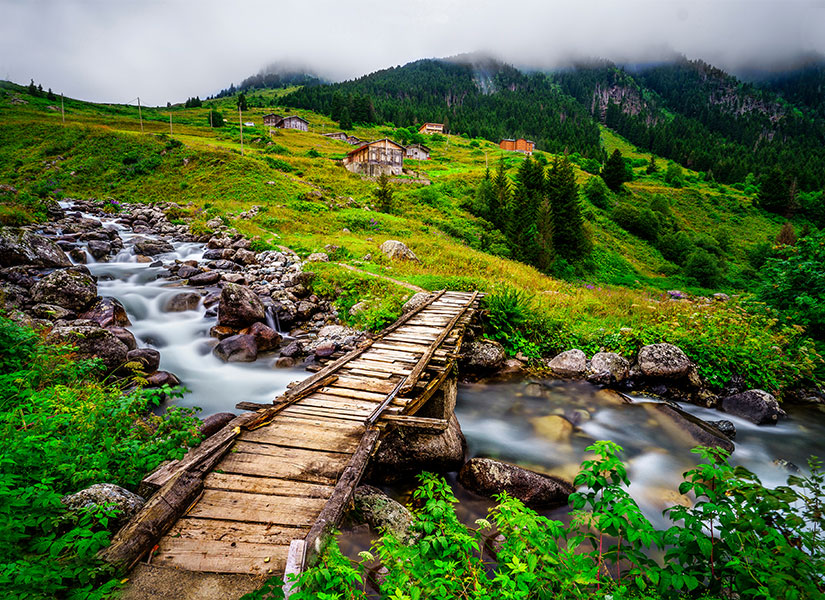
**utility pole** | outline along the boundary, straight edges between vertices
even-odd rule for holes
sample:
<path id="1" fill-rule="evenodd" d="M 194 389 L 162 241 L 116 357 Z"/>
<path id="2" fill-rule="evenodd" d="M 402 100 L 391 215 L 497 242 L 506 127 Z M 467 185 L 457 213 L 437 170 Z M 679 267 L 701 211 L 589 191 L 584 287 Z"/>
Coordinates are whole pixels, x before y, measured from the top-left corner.
<path id="1" fill-rule="evenodd" d="M 213 111 L 210 107 L 209 112 L 209 116 L 210 128 L 212 128 L 214 127 L 213 122 Z"/>
<path id="2" fill-rule="evenodd" d="M 65 120 L 64 103 L 64 96 L 62 92 L 61 94 L 61 115 L 63 124 L 65 124 Z"/>
<path id="3" fill-rule="evenodd" d="M 242 111 L 240 106 L 238 107 L 239 113 L 239 120 L 240 132 L 241 148 L 241 152 L 242 156 L 244 155 L 243 142 L 243 132 Z"/>
<path id="4" fill-rule="evenodd" d="M 172 125 L 172 116 L 171 111 L 169 115 L 170 133 L 170 138 L 173 134 Z"/>
<path id="5" fill-rule="evenodd" d="M 142 115 L 140 101 L 139 97 L 137 98 L 138 106 L 140 123 L 141 133 L 145 132 L 144 131 L 142 120 Z"/>

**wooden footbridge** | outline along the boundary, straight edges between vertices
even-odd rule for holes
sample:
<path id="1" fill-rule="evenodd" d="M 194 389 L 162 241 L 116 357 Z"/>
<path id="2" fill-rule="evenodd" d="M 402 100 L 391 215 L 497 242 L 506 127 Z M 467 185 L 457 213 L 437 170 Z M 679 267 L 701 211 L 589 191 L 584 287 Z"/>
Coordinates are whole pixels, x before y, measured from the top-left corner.
<path id="1" fill-rule="evenodd" d="M 448 424 L 443 420 L 413 416 L 439 389 L 454 366 L 466 326 L 476 311 L 479 293 L 438 292 L 372 339 L 293 387 L 269 407 L 241 415 L 184 457 L 153 472 L 143 483 L 143 493 L 154 493 L 139 514 L 118 533 L 101 557 L 128 570 L 141 562 L 193 572 L 250 574 L 260 576 L 300 571 L 315 556 L 325 535 L 337 525 L 385 428 L 398 425 L 443 430 Z"/>

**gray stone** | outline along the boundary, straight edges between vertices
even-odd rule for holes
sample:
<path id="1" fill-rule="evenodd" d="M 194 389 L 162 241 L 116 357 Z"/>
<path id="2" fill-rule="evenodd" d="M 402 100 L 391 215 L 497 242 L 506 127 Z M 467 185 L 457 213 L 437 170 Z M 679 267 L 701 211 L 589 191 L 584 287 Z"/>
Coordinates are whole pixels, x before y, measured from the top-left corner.
<path id="1" fill-rule="evenodd" d="M 258 262 L 256 254 L 254 252 L 241 248 L 236 251 L 233 257 L 233 260 L 238 263 L 246 266 L 256 264 Z"/>
<path id="2" fill-rule="evenodd" d="M 308 256 L 306 260 L 308 262 L 329 262 L 329 257 L 326 253 L 320 252 L 318 253 L 313 253 Z"/>
<path id="3" fill-rule="evenodd" d="M 693 364 L 680 348 L 671 344 L 661 343 L 642 347 L 638 354 L 638 364 L 641 371 L 645 376 L 675 379 L 683 377 L 689 373 Z"/>
<path id="4" fill-rule="evenodd" d="M 145 499 L 119 486 L 109 483 L 98 483 L 75 493 L 64 497 L 60 500 L 69 510 L 76 511 L 86 509 L 92 509 L 103 508 L 117 511 L 117 516 L 109 524 L 109 531 L 114 532 L 136 515 L 145 504 Z"/>
<path id="5" fill-rule="evenodd" d="M 139 362 L 142 366 L 141 370 L 147 373 L 152 373 L 158 369 L 160 360 L 160 354 L 157 350 L 149 348 L 139 348 L 128 351 L 127 355 L 127 362 Z"/>
<path id="6" fill-rule="evenodd" d="M 158 254 L 165 253 L 174 252 L 174 248 L 171 243 L 165 240 L 140 238 L 134 242 L 135 253 L 145 256 L 154 256 Z"/>
<path id="7" fill-rule="evenodd" d="M 231 327 L 242 328 L 250 325 L 255 322 L 265 320 L 265 307 L 257 295 L 248 287 L 230 283 L 226 283 L 221 292 L 218 314 L 218 324 Z"/>
<path id="8" fill-rule="evenodd" d="M 584 376 L 587 366 L 587 361 L 585 353 L 578 349 L 573 349 L 560 353 L 548 362 L 548 366 L 553 373 L 558 377 L 571 378 L 580 378 Z"/>
<path id="9" fill-rule="evenodd" d="M 35 284 L 32 289 L 32 299 L 37 303 L 54 304 L 76 312 L 81 312 L 91 305 L 97 296 L 97 286 L 92 276 L 75 269 L 60 269 L 48 274 Z"/>
<path id="10" fill-rule="evenodd" d="M 62 267 L 69 267 L 72 263 L 64 251 L 53 241 L 43 236 L 35 234 L 25 230 L 12 228 L 0 228 L 0 267 L 8 267 L 18 265 L 30 265 L 49 268 Z"/>
<path id="11" fill-rule="evenodd" d="M 780 416 L 784 416 L 784 412 L 779 407 L 778 403 L 773 395 L 760 389 L 754 389 L 722 398 L 722 410 L 729 413 L 746 419 L 758 425 L 776 424 Z"/>
<path id="12" fill-rule="evenodd" d="M 221 274 L 217 271 L 205 271 L 205 272 L 194 275 L 187 280 L 187 284 L 194 287 L 200 287 L 217 284 L 221 279 Z"/>
<path id="13" fill-rule="evenodd" d="M 250 335 L 239 334 L 225 338 L 218 343 L 213 350 L 214 354 L 226 362 L 254 362 L 257 358 L 257 347 L 254 336 Z"/>
<path id="14" fill-rule="evenodd" d="M 387 240 L 381 244 L 380 249 L 388 258 L 395 260 L 407 260 L 420 262 L 416 255 L 403 243 L 397 240 Z"/>
<path id="15" fill-rule="evenodd" d="M 477 372 L 489 372 L 497 370 L 504 363 L 506 356 L 504 349 L 501 344 L 495 341 L 487 339 L 480 339 L 474 341 L 468 345 L 462 354 L 462 364 L 467 370 Z"/>
<path id="16" fill-rule="evenodd" d="M 708 421 L 707 423 L 717 429 L 722 433 L 729 438 L 734 439 L 736 436 L 736 427 L 731 421 L 727 420 L 719 420 L 717 421 Z"/>
<path id="17" fill-rule="evenodd" d="M 487 458 L 473 458 L 462 467 L 459 473 L 459 482 L 467 489 L 483 496 L 492 496 L 504 492 L 523 501 L 526 505 L 537 508 L 567 505 L 569 495 L 576 491 L 571 484 L 559 478 L 534 472 L 515 465 Z"/>
<path id="18" fill-rule="evenodd" d="M 372 486 L 365 485 L 356 487 L 353 498 L 353 511 L 360 521 L 368 523 L 372 529 L 378 532 L 385 532 L 404 542 L 411 542 L 417 537 L 411 530 L 413 519 L 412 512 L 398 502 L 392 499 L 379 489 Z"/>
<path id="19" fill-rule="evenodd" d="M 39 318 L 48 319 L 53 321 L 58 320 L 68 320 L 76 318 L 76 314 L 69 310 L 59 306 L 51 304 L 36 304 L 30 311 L 32 315 Z"/>
<path id="20" fill-rule="evenodd" d="M 197 309 L 201 299 L 201 295 L 195 292 L 181 292 L 170 298 L 164 305 L 164 310 L 167 312 L 182 312 Z"/>
<path id="21" fill-rule="evenodd" d="M 116 337 L 125 344 L 128 350 L 133 350 L 137 348 L 137 341 L 133 333 L 124 327 L 108 327 L 107 329 Z"/>
<path id="22" fill-rule="evenodd" d="M 187 279 L 192 277 L 199 273 L 199 269 L 193 266 L 187 265 L 183 265 L 178 268 L 176 275 L 182 279 Z"/>
<path id="23" fill-rule="evenodd" d="M 428 301 L 431 296 L 431 294 L 427 292 L 417 292 L 410 297 L 402 307 L 402 314 L 405 314 L 414 310 L 422 305 Z"/>
<path id="24" fill-rule="evenodd" d="M 78 354 L 88 357 L 98 357 L 111 370 L 118 368 L 126 362 L 128 347 L 109 330 L 91 325 L 72 325 L 61 327 L 55 327 L 48 336 L 49 342 L 69 344 L 75 347 Z"/>
<path id="25" fill-rule="evenodd" d="M 587 374 L 587 379 L 593 383 L 607 384 L 618 383 L 628 378 L 630 365 L 628 361 L 618 354 L 610 352 L 599 352 L 592 357 Z"/>
<path id="26" fill-rule="evenodd" d="M 324 341 L 316 345 L 315 350 L 315 356 L 322 358 L 327 357 L 333 354 L 337 349 L 337 344 L 333 341 Z"/>
<path id="27" fill-rule="evenodd" d="M 152 388 L 158 388 L 167 385 L 171 387 L 175 387 L 181 384 L 179 378 L 170 372 L 164 371 L 156 371 L 146 377 L 146 386 Z"/>
<path id="28" fill-rule="evenodd" d="M 364 301 L 359 301 L 350 308 L 349 313 L 351 316 L 355 316 L 360 313 L 368 309 L 370 305 Z"/>
<path id="29" fill-rule="evenodd" d="M 112 297 L 102 297 L 89 309 L 79 315 L 79 318 L 92 321 L 103 327 L 125 327 L 131 325 L 131 323 L 126 312 L 125 308 L 120 301 Z"/>
<path id="30" fill-rule="evenodd" d="M 112 248 L 110 243 L 106 241 L 93 240 L 88 242 L 88 251 L 97 261 L 110 253 Z"/>

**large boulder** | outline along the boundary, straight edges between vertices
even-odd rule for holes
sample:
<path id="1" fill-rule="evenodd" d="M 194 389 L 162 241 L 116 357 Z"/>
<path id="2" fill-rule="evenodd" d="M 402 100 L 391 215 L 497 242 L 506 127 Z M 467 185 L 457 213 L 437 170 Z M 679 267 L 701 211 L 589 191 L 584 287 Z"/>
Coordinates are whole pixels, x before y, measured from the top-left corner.
<path id="1" fill-rule="evenodd" d="M 598 352 L 592 357 L 589 368 L 587 372 L 587 379 L 592 382 L 602 384 L 607 384 L 618 383 L 628 378 L 630 365 L 628 361 L 618 354 L 610 352 Z"/>
<path id="2" fill-rule="evenodd" d="M 103 327 L 125 327 L 131 324 L 125 309 L 121 302 L 115 298 L 109 297 L 102 297 L 90 308 L 85 312 L 79 315 L 79 318 L 92 321 Z"/>
<path id="3" fill-rule="evenodd" d="M 410 531 L 414 519 L 410 510 L 388 496 L 379 489 L 368 485 L 356 487 L 353 498 L 354 516 L 361 522 L 365 522 L 376 531 L 383 531 L 390 534 L 400 540 L 407 542 L 414 540 L 414 533 Z"/>
<path id="4" fill-rule="evenodd" d="M 187 280 L 187 284 L 194 287 L 202 287 L 216 284 L 221 280 L 222 276 L 220 272 L 216 271 L 204 271 L 206 272 L 199 273 L 192 276 Z"/>
<path id="5" fill-rule="evenodd" d="M 102 509 L 118 511 L 115 518 L 109 522 L 109 531 L 114 532 L 136 515 L 144 505 L 145 501 L 142 497 L 114 484 L 106 483 L 99 483 L 70 495 L 61 498 L 61 502 L 71 511 L 76 511 L 86 509 Z"/>
<path id="6" fill-rule="evenodd" d="M 48 336 L 48 340 L 53 343 L 60 343 L 69 344 L 75 347 L 77 353 L 86 357 L 98 357 L 111 371 L 126 363 L 129 349 L 120 339 L 107 329 L 91 325 L 71 325 L 62 327 L 55 327 Z"/>
<path id="7" fill-rule="evenodd" d="M 225 338 L 218 343 L 213 350 L 214 354 L 226 362 L 254 362 L 257 358 L 257 353 L 258 349 L 255 341 L 255 337 L 251 335 L 239 334 Z"/>
<path id="8" fill-rule="evenodd" d="M 771 424 L 776 424 L 780 416 L 784 414 L 774 396 L 768 392 L 758 389 L 752 389 L 744 392 L 726 397 L 722 399 L 722 410 L 729 413 L 746 419 L 758 425 Z"/>
<path id="9" fill-rule="evenodd" d="M 416 255 L 402 242 L 395 240 L 387 240 L 381 244 L 380 249 L 388 258 L 395 260 L 407 260 L 420 262 Z"/>
<path id="10" fill-rule="evenodd" d="M 566 378 L 580 378 L 584 376 L 587 368 L 587 361 L 585 353 L 578 349 L 571 349 L 559 354 L 549 361 L 548 366 L 555 376 Z"/>
<path id="11" fill-rule="evenodd" d="M 661 343 L 642 347 L 638 354 L 638 366 L 644 376 L 671 379 L 677 379 L 688 375 L 693 364 L 681 349 L 671 344 Z"/>
<path id="12" fill-rule="evenodd" d="M 181 292 L 176 294 L 167 300 L 164 305 L 164 310 L 167 312 L 183 312 L 197 309 L 201 300 L 201 295 L 196 292 Z"/>
<path id="13" fill-rule="evenodd" d="M 569 495 L 575 491 L 574 487 L 563 479 L 534 472 L 512 464 L 486 458 L 473 458 L 462 467 L 459 473 L 459 481 L 467 489 L 483 496 L 492 496 L 504 492 L 523 501 L 526 505 L 537 508 L 567 505 Z"/>
<path id="14" fill-rule="evenodd" d="M 378 482 L 392 482 L 413 477 L 423 470 L 441 473 L 456 471 L 463 465 L 466 452 L 466 441 L 455 416 L 451 417 L 446 431 L 436 434 L 426 433 L 410 428 L 398 428 L 387 434 L 370 462 L 368 479 Z"/>
<path id="15" fill-rule="evenodd" d="M 699 446 L 716 447 L 723 449 L 729 453 L 733 452 L 735 447 L 732 441 L 716 427 L 670 404 L 658 403 L 644 403 L 642 405 L 665 432 L 670 440 L 680 442 L 687 447 Z"/>
<path id="16" fill-rule="evenodd" d="M 18 265 L 31 265 L 39 267 L 51 268 L 68 267 L 72 264 L 65 252 L 53 241 L 45 237 L 21 229 L 3 228 L 0 231 L 0 267 L 8 267 Z"/>
<path id="17" fill-rule="evenodd" d="M 276 331 L 265 324 L 260 322 L 257 322 L 247 328 L 243 329 L 240 333 L 254 336 L 258 352 L 264 352 L 275 349 L 283 338 Z"/>
<path id="18" fill-rule="evenodd" d="M 164 253 L 174 252 L 174 247 L 168 241 L 160 239 L 152 239 L 140 238 L 134 242 L 135 253 L 146 256 L 153 256 Z"/>
<path id="19" fill-rule="evenodd" d="M 32 298 L 35 303 L 52 304 L 77 312 L 81 312 L 91 305 L 97 296 L 97 286 L 95 281 L 91 276 L 76 269 L 60 269 L 48 274 L 35 284 L 32 289 Z"/>
<path id="20" fill-rule="evenodd" d="M 408 299 L 402 308 L 402 314 L 405 314 L 414 310 L 418 308 L 429 300 L 432 295 L 427 292 L 416 292 L 413 296 Z"/>
<path id="21" fill-rule="evenodd" d="M 487 339 L 478 339 L 466 346 L 462 353 L 462 364 L 465 369 L 476 372 L 492 372 L 498 370 L 502 365 L 506 358 L 506 353 L 501 344 L 495 341 Z"/>
<path id="22" fill-rule="evenodd" d="M 265 307 L 255 292 L 248 287 L 230 283 L 226 283 L 221 291 L 218 313 L 218 324 L 240 329 L 248 326 L 255 322 L 265 321 Z"/>

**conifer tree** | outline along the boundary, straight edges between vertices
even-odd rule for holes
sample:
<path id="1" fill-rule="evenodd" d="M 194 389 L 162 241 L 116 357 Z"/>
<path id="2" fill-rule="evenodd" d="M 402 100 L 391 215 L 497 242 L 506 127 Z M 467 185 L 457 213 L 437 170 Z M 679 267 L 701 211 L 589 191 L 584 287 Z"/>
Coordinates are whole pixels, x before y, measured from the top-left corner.
<path id="1" fill-rule="evenodd" d="M 493 201 L 490 206 L 490 221 L 499 229 L 503 231 L 505 226 L 506 218 L 505 212 L 508 206 L 511 193 L 511 185 L 506 173 L 506 165 L 502 156 L 493 182 L 494 194 Z"/>
<path id="2" fill-rule="evenodd" d="M 339 114 L 339 128 L 346 130 L 352 129 L 352 121 L 348 107 L 344 106 L 341 110 Z"/>
<path id="3" fill-rule="evenodd" d="M 758 205 L 765 210 L 774 213 L 783 214 L 788 211 L 791 202 L 789 185 L 783 172 L 779 168 L 774 168 L 767 175 L 762 182 L 757 198 Z"/>
<path id="4" fill-rule="evenodd" d="M 386 213 L 390 211 L 394 192 L 390 183 L 390 178 L 386 173 L 382 173 L 377 179 L 378 187 L 373 192 L 373 194 L 376 198 L 379 211 Z"/>
<path id="5" fill-rule="evenodd" d="M 624 182 L 627 181 L 627 174 L 624 160 L 620 151 L 616 149 L 607 160 L 601 172 L 601 176 L 609 188 L 614 192 L 619 190 Z"/>
<path id="6" fill-rule="evenodd" d="M 543 198 L 544 190 L 544 174 L 543 167 L 528 156 L 520 165 L 516 186 L 509 203 L 507 213 L 506 233 L 513 257 L 517 260 L 535 266 L 539 265 L 542 251 L 537 223 L 539 208 Z"/>
<path id="7" fill-rule="evenodd" d="M 567 157 L 557 157 L 553 161 L 547 175 L 546 189 L 552 222 L 552 241 L 553 249 L 556 255 L 567 260 L 574 260 L 580 258 L 590 251 L 590 243 L 585 234 L 579 201 L 578 189 L 573 168 Z"/>
<path id="8" fill-rule="evenodd" d="M 476 215 L 488 221 L 493 222 L 491 214 L 491 207 L 496 203 L 496 196 L 489 168 L 485 172 L 485 176 L 476 189 L 472 212 Z"/>
<path id="9" fill-rule="evenodd" d="M 646 168 L 646 173 L 648 174 L 652 174 L 658 171 L 658 166 L 656 165 L 655 156 L 651 155 L 649 159 L 648 164 Z"/>

